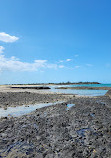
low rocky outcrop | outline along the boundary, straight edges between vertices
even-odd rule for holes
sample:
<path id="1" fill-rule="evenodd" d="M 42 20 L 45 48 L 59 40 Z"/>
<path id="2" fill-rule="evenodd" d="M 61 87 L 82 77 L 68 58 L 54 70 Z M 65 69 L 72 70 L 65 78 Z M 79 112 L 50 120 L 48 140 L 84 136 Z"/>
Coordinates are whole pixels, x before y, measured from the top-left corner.
<path id="1" fill-rule="evenodd" d="M 111 90 L 110 90 L 105 94 L 111 98 Z"/>
<path id="2" fill-rule="evenodd" d="M 9 88 L 20 89 L 35 89 L 39 90 L 44 89 L 52 89 L 50 87 L 42 86 L 35 86 L 37 87 L 33 86 L 22 86 L 24 87 L 20 86 L 22 87 L 18 86 L 20 87 L 11 87 Z"/>

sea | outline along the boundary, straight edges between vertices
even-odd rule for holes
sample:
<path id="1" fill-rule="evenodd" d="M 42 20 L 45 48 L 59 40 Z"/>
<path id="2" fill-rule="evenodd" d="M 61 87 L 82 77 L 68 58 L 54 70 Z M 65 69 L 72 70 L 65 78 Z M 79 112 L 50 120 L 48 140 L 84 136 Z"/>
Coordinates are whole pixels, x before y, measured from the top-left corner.
<path id="1" fill-rule="evenodd" d="M 61 93 L 73 94 L 83 96 L 102 96 L 106 94 L 108 90 L 89 90 L 83 89 L 85 90 L 81 89 L 83 90 L 77 89 L 78 90 L 74 89 L 56 89 L 54 88 L 61 87 L 111 87 L 111 84 L 74 84 L 70 85 L 58 85 L 50 86 L 51 90 L 51 91 Z"/>

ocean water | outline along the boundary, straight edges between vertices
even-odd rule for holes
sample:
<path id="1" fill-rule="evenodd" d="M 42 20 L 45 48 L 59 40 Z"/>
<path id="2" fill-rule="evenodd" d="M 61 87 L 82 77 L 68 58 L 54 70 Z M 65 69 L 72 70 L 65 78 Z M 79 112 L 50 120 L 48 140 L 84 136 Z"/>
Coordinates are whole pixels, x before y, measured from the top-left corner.
<path id="1" fill-rule="evenodd" d="M 71 89 L 51 89 L 51 91 L 61 93 L 69 94 L 73 94 L 83 96 L 102 96 L 106 94 L 107 90 L 77 90 L 73 89 L 75 90 Z"/>
<path id="2" fill-rule="evenodd" d="M 77 84 L 74 84 L 70 85 L 60 85 L 57 87 L 111 87 L 111 84 L 79 84 L 81 85 Z"/>
<path id="3" fill-rule="evenodd" d="M 74 94 L 82 96 L 102 96 L 106 94 L 107 92 L 107 90 L 85 90 L 87 89 L 83 90 L 77 89 L 79 90 L 73 89 L 54 89 L 57 87 L 111 87 L 111 84 L 79 84 L 81 85 L 75 84 L 71 84 L 73 85 L 63 85 L 51 86 L 51 91 L 55 92 L 64 93 L 70 94 Z"/>

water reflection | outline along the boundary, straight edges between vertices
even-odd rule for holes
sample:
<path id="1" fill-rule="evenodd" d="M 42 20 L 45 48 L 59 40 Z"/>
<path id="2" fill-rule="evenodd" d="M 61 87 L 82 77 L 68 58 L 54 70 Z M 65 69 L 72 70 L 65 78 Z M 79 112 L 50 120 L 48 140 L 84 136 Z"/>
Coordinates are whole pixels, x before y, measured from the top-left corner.
<path id="1" fill-rule="evenodd" d="M 72 107 L 76 105 L 74 104 L 67 104 L 67 110 L 68 110 Z"/>

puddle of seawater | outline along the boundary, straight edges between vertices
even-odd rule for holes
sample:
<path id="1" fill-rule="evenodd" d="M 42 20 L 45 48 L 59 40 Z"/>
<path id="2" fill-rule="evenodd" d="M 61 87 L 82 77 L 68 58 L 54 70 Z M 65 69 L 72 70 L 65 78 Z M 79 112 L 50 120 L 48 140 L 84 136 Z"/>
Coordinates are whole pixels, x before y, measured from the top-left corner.
<path id="1" fill-rule="evenodd" d="M 15 107 L 8 107 L 6 110 L 2 108 L 0 108 L 0 117 L 4 117 L 10 115 L 14 117 L 20 116 L 26 114 L 27 114 L 37 109 L 38 109 L 49 106 L 58 104 L 59 103 L 64 103 L 62 102 L 56 102 L 54 103 L 43 103 L 32 105 L 26 105 Z"/>
<path id="2" fill-rule="evenodd" d="M 91 113 L 90 116 L 94 117 L 96 115 L 93 113 Z"/>
<path id="3" fill-rule="evenodd" d="M 106 103 L 102 101 L 97 101 L 95 102 L 103 105 L 106 105 Z"/>
<path id="4" fill-rule="evenodd" d="M 76 139 L 79 141 L 84 145 L 85 145 L 84 136 L 85 138 L 85 132 L 90 131 L 92 130 L 89 128 L 83 128 L 81 129 L 80 129 L 76 131 L 77 133 L 81 138 L 82 139 Z"/>
<path id="5" fill-rule="evenodd" d="M 90 131 L 90 128 L 82 128 L 84 129 L 77 130 L 77 134 L 82 137 L 85 137 L 85 133 L 86 131 Z"/>
<path id="6" fill-rule="evenodd" d="M 74 104 L 67 104 L 67 110 L 68 110 L 72 107 L 76 105 Z"/>

